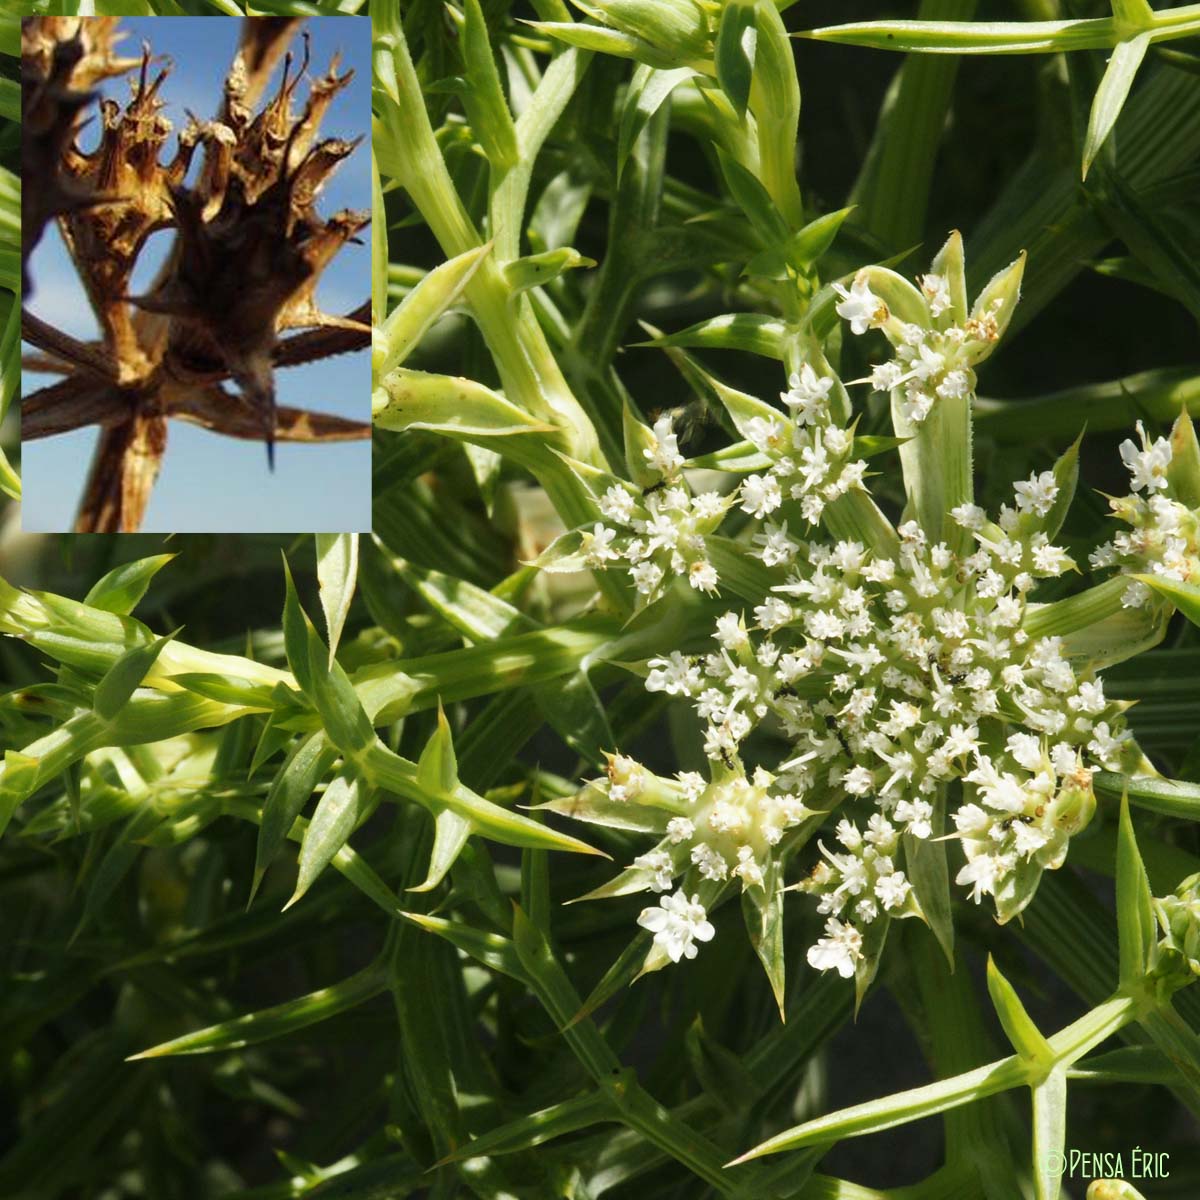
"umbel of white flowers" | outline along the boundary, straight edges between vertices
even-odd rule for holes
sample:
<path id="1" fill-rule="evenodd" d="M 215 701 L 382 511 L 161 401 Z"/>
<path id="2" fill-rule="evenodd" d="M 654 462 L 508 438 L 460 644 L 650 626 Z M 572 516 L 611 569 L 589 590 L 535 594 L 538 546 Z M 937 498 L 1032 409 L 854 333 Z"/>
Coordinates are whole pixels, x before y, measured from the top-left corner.
<path id="1" fill-rule="evenodd" d="M 539 561 L 549 569 L 627 570 L 643 606 L 656 602 L 677 577 L 714 596 L 722 585 L 707 541 L 734 505 L 758 524 L 747 546 L 777 580 L 755 605 L 719 616 L 708 654 L 667 653 L 647 662 L 646 689 L 690 701 L 703 727 L 709 773 L 663 778 L 626 756 L 612 755 L 607 776 L 553 807 L 582 819 L 650 833 L 656 843 L 591 898 L 650 891 L 664 894 L 638 918 L 654 940 L 645 971 L 691 956 L 714 934 L 706 913 L 732 890 L 741 891 L 756 944 L 779 918 L 782 892 L 795 889 L 814 897 L 826 927 L 806 956 L 813 967 L 870 982 L 890 919 L 924 915 L 908 870 L 912 857 L 933 839 L 958 841 L 963 859 L 955 880 L 976 903 L 989 897 L 1001 922 L 1029 904 L 1042 871 L 1062 865 L 1070 839 L 1094 814 L 1093 772 L 1136 768 L 1143 759 L 1089 662 L 1066 654 L 1062 638 L 1029 633 L 1036 584 L 1077 568 L 1055 539 L 1075 487 L 1075 446 L 1051 469 L 1019 482 L 994 519 L 969 500 L 954 506 L 937 541 L 914 519 L 886 529 L 873 542 L 829 536 L 823 527 L 829 507 L 849 497 L 867 505 L 864 461 L 844 386 L 816 346 L 810 346 L 781 396 L 782 409 L 723 391 L 732 418 L 760 464 L 731 489 L 694 494 L 669 420 L 641 430 L 633 483 L 608 478 L 595 490 L 600 522 L 564 538 Z M 838 292 L 837 312 L 857 335 L 882 330 L 896 355 L 871 371 L 870 385 L 890 392 L 896 433 L 918 439 L 940 405 L 970 406 L 975 366 L 991 352 L 1012 316 L 1022 263 L 997 276 L 967 312 L 959 241 L 954 237 L 916 288 L 884 268 L 866 268 Z M 1093 566 L 1170 579 L 1200 579 L 1197 512 L 1173 493 L 1170 442 L 1149 440 L 1139 425 L 1141 443 L 1121 446 L 1134 494 L 1111 502 L 1115 515 L 1132 527 L 1092 554 Z M 764 723 L 784 735 L 788 749 L 779 762 L 746 773 L 741 744 Z M 784 867 L 836 810 L 836 850 L 820 838 L 812 873 L 788 888 Z M 1125 606 L 1165 605 L 1144 582 L 1130 578 L 1121 597 Z M 782 968 L 763 959 L 779 995 Z M 953 813 L 944 810 L 951 794 L 962 797 Z"/>

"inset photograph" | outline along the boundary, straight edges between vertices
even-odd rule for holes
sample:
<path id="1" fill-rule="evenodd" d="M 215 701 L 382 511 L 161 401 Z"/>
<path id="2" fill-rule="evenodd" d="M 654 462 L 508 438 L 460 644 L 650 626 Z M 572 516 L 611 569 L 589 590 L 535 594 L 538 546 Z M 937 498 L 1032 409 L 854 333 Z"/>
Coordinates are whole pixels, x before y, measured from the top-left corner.
<path id="1" fill-rule="evenodd" d="M 347 18 L 196 18 L 34 17 L 22 21 L 22 395 L 23 529 L 36 532 L 345 532 L 370 530 L 369 226 L 371 203 L 369 132 L 370 26 Z"/>

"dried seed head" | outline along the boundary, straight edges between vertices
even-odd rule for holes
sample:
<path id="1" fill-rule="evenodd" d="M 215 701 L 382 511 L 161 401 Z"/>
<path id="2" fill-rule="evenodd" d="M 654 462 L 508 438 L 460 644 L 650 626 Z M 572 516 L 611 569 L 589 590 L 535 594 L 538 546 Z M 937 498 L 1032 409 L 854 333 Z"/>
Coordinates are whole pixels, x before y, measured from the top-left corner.
<path id="1" fill-rule="evenodd" d="M 325 219 L 315 206 L 325 182 L 362 140 L 318 139 L 328 105 L 353 74 L 338 75 L 336 55 L 325 75 L 312 81 L 302 107 L 298 96 L 309 65 L 309 40 L 294 60 L 287 48 L 302 22 L 292 19 L 247 19 L 214 121 L 189 114 L 172 157 L 167 149 L 173 133 L 159 95 L 171 66 L 157 68 L 149 45 L 137 59 L 115 56 L 116 20 L 45 19 L 25 23 L 23 87 L 26 256 L 50 219 L 55 218 L 104 332 L 102 366 L 112 403 L 127 413 L 100 447 L 79 527 L 100 530 L 137 527 L 165 444 L 166 417 L 202 407 L 207 420 L 225 404 L 238 437 L 257 424 L 272 456 L 278 416 L 273 375 L 283 328 L 333 326 L 365 340 L 371 331 L 357 320 L 324 314 L 314 299 L 319 277 L 337 252 L 367 224 L 370 214 L 346 211 Z M 100 101 L 100 144 L 86 153 L 76 142 L 97 81 L 134 70 L 129 102 Z M 145 296 L 129 296 L 129 285 L 146 238 L 163 227 L 176 229 L 174 245 Z M 309 359 L 349 348 L 343 340 L 307 350 Z M 263 102 L 272 71 L 286 55 L 280 83 Z M 198 149 L 204 158 L 197 179 L 187 183 L 188 169 Z M 240 389 L 230 395 L 220 385 L 227 377 Z M 73 361 L 88 348 L 73 346 Z"/>
<path id="2" fill-rule="evenodd" d="M 173 188 L 170 193 L 178 234 L 172 264 L 151 294 L 136 301 L 141 307 L 174 317 L 165 347 L 164 368 L 175 376 L 220 362 L 243 390 L 243 398 L 261 415 L 268 444 L 274 429 L 274 391 L 270 374 L 280 329 L 348 323 L 320 312 L 313 295 L 321 274 L 337 252 L 369 222 L 368 213 L 342 212 L 325 221 L 315 210 L 315 201 L 332 172 L 360 143 L 331 138 L 310 146 L 331 98 L 349 82 L 350 73 L 338 77 L 335 60 L 326 76 L 314 83 L 299 119 L 291 103 L 308 64 L 307 39 L 299 70 L 293 73 L 290 53 L 274 96 L 253 119 L 246 105 L 254 70 L 268 51 L 244 41 L 225 86 L 224 119 L 203 129 L 197 122 L 188 137 L 204 142 L 205 168 L 195 189 Z M 278 40 L 268 48 L 278 55 Z"/>

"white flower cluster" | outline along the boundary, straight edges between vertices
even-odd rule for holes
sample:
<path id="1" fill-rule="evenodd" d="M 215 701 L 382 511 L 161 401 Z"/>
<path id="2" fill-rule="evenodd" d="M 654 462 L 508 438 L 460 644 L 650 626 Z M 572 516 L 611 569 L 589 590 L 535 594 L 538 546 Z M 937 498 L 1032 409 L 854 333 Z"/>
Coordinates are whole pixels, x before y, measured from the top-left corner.
<path id="1" fill-rule="evenodd" d="M 788 501 L 798 501 L 802 517 L 812 525 L 819 521 L 826 505 L 851 490 L 862 488 L 866 462 L 852 458 L 854 434 L 834 421 L 830 410 L 830 393 L 836 382 L 831 376 L 821 377 L 807 361 L 789 379 L 789 389 L 780 396 L 790 416 L 755 417 L 746 422 L 744 433 L 757 450 L 771 460 L 772 466 L 763 474 L 752 474 L 743 481 L 739 494 L 741 511 L 760 520 L 767 517 Z"/>
<path id="2" fill-rule="evenodd" d="M 684 876 L 684 886 L 699 886 L 702 881 L 736 881 L 744 888 L 762 888 L 771 865 L 771 850 L 781 842 L 785 832 L 811 814 L 795 795 L 775 789 L 772 776 L 759 767 L 748 780 L 738 769 L 719 762 L 714 765 L 711 782 L 694 772 L 681 773 L 675 780 L 662 780 L 625 755 L 610 756 L 607 782 L 594 783 L 612 802 L 640 804 L 661 810 L 666 816 L 662 839 L 653 849 L 635 858 L 629 880 L 641 890 L 670 891 L 677 877 Z"/>
<path id="3" fill-rule="evenodd" d="M 893 860 L 899 846 L 898 828 L 877 812 L 869 818 L 865 833 L 847 819 L 840 820 L 835 830 L 842 852 L 830 852 L 823 843 L 818 843 L 821 856 L 810 875 L 797 886 L 800 890 L 819 897 L 818 912 L 828 917 L 824 935 L 808 950 L 808 964 L 820 970 L 836 969 L 844 977 L 851 977 L 863 955 L 863 930 L 884 913 L 895 916 L 915 915 L 919 912 L 909 881 Z"/>
<path id="4" fill-rule="evenodd" d="M 820 785 L 848 797 L 870 797 L 913 836 L 930 836 L 931 799 L 942 782 L 965 780 L 987 822 L 989 863 L 973 863 L 985 849 L 974 841 L 960 882 L 970 883 L 976 896 L 993 892 L 1015 866 L 1056 841 L 1043 827 L 1049 799 L 1079 786 L 1082 754 L 1098 766 L 1115 766 L 1122 741 L 1120 707 L 1108 701 L 1098 680 L 1077 677 L 1055 638 L 1029 638 L 1021 628 L 1027 596 L 1038 577 L 1061 574 L 1071 560 L 1042 534 L 1017 542 L 970 505 L 955 514 L 975 534 L 977 549 L 960 559 L 945 545 L 928 546 L 916 523 L 905 524 L 895 558 L 872 557 L 858 542 L 793 547 L 798 564 L 754 613 L 760 636 L 752 637 L 731 613 L 720 620 L 716 635 L 720 648 L 679 691 L 693 696 L 708 727 L 708 748 L 729 753 L 768 712 L 783 723 L 796 752 L 778 771 L 779 783 L 803 797 Z M 1027 484 L 1049 499 L 1053 487 L 1035 478 Z M 1014 517 L 1030 492 L 1019 491 Z M 979 834 L 975 823 L 959 833 Z"/>
<path id="5" fill-rule="evenodd" d="M 717 528 L 733 500 L 714 492 L 692 494 L 681 480 L 641 496 L 620 484 L 612 484 L 598 501 L 603 520 L 582 534 L 581 554 L 587 567 L 604 569 L 619 562 L 626 567 L 643 605 L 657 599 L 673 576 L 682 576 L 697 590 L 714 594 L 719 583 L 718 574 L 707 554 L 703 537 Z M 656 446 L 674 445 L 674 435 L 663 434 Z M 678 457 L 673 449 L 669 457 Z"/>
<path id="6" fill-rule="evenodd" d="M 1091 817 L 1091 771 L 1116 767 L 1125 738 L 1120 705 L 1106 700 L 1101 681 L 1077 675 L 1056 638 L 1030 638 L 1020 626 L 1036 579 L 1059 575 L 1074 564 L 1064 550 L 1031 528 L 1051 511 L 1058 493 L 1049 471 L 1016 485 L 1014 500 L 993 524 L 976 506 L 964 505 L 953 514 L 974 535 L 975 549 L 960 557 L 943 544 L 930 545 L 914 521 L 901 526 L 894 556 L 872 554 L 856 541 L 802 543 L 769 524 L 759 539 L 763 561 L 791 570 L 754 611 L 751 628 L 733 611 L 718 618 L 714 652 L 694 660 L 677 653 L 651 661 L 647 689 L 691 698 L 705 724 L 709 757 L 733 761 L 743 740 L 765 718 L 780 723 L 792 745 L 790 757 L 776 768 L 774 786 L 801 809 L 811 795 L 872 803 L 878 813 L 915 838 L 929 838 L 939 785 L 957 780 L 968 786 L 954 825 L 969 860 L 957 877 L 977 899 L 992 894 L 1004 919 L 1026 903 L 1041 869 L 1060 865 L 1067 838 Z"/>
<path id="7" fill-rule="evenodd" d="M 607 775 L 558 809 L 584 819 L 654 834 L 657 843 L 592 896 L 658 891 L 664 898 L 640 917 L 665 961 L 692 957 L 713 934 L 706 912 L 735 887 L 756 940 L 776 921 L 786 864 L 831 813 L 836 813 L 836 849 L 819 842 L 818 865 L 795 888 L 813 896 L 827 923 L 807 956 L 812 967 L 869 981 L 891 919 L 923 915 L 911 875 L 913 855 L 935 837 L 957 840 L 965 860 L 955 880 L 977 903 L 988 896 L 1002 922 L 1022 912 L 1044 871 L 1062 865 L 1069 840 L 1089 822 L 1095 809 L 1093 772 L 1126 768 L 1138 753 L 1123 722 L 1124 703 L 1109 700 L 1093 668 L 1069 654 L 1062 638 L 1030 634 L 1039 620 L 1030 600 L 1037 583 L 1076 568 L 1066 549 L 1054 542 L 1073 488 L 1074 455 L 1020 482 L 994 518 L 971 502 L 946 514 L 956 527 L 933 540 L 915 519 L 874 531 L 872 544 L 815 531 L 834 522 L 830 503 L 864 487 L 865 463 L 856 457 L 846 391 L 815 348 L 790 377 L 780 412 L 744 398 L 725 401 L 740 432 L 767 462 L 729 494 L 691 495 L 669 420 L 646 432 L 641 455 L 663 481 L 643 492 L 615 483 L 598 500 L 604 521 L 583 538 L 588 565 L 627 564 L 643 605 L 660 596 L 668 576 L 680 575 L 711 596 L 719 585 L 704 542 L 735 503 L 754 523 L 743 542 L 777 581 L 755 603 L 717 615 L 711 651 L 697 656 L 676 650 L 648 660 L 647 690 L 690 701 L 703 725 L 709 772 L 663 779 L 628 757 L 612 756 Z M 966 315 L 960 245 L 955 235 L 917 287 L 883 268 L 866 268 L 838 293 L 837 311 L 858 335 L 879 328 L 896 348 L 895 360 L 874 368 L 870 382 L 891 394 L 897 435 L 929 437 L 925 421 L 939 401 L 967 403 L 976 365 L 990 354 L 1016 303 L 1021 261 L 996 276 Z M 1097 551 L 1092 563 L 1183 580 L 1197 579 L 1200 518 L 1172 493 L 1170 443 L 1149 441 L 1139 425 L 1142 443 L 1121 446 L 1135 492 L 1113 507 L 1133 528 Z M 746 773 L 742 745 L 761 725 L 788 744 L 778 763 Z M 1146 600 L 1131 580 L 1126 603 Z"/>
<path id="8" fill-rule="evenodd" d="M 993 343 L 999 336 L 997 317 L 1003 302 L 997 298 L 988 309 L 958 325 L 952 318 L 949 280 L 942 274 L 925 274 L 919 284 L 931 319 L 928 325 L 902 321 L 892 315 L 887 304 L 872 292 L 869 282 L 861 272 L 848 290 L 841 284 L 832 285 L 841 298 L 835 311 L 850 323 L 853 334 L 859 335 L 874 327 L 882 330 L 895 347 L 895 358 L 875 366 L 869 380 L 876 391 L 898 393 L 901 419 L 915 425 L 925 420 L 939 399 L 960 399 L 975 389 L 975 378 L 971 364 L 978 359 L 977 345 Z"/>
<path id="9" fill-rule="evenodd" d="M 768 904 L 782 886 L 779 874 L 780 861 L 775 852 L 786 832 L 813 815 L 795 796 L 775 789 L 772 777 L 760 768 L 748 780 L 738 767 L 714 762 L 710 780 L 695 772 L 684 772 L 672 779 L 661 778 L 628 756 L 610 754 L 606 779 L 594 781 L 560 810 L 576 816 L 656 832 L 660 837 L 654 848 L 640 855 L 616 879 L 591 894 L 595 897 L 650 891 L 665 893 L 658 905 L 643 909 L 638 924 L 654 934 L 654 943 L 673 961 L 696 956 L 696 942 L 712 938 L 712 926 L 705 920 L 706 904 L 731 885 L 738 887 L 756 903 Z"/>
<path id="10" fill-rule="evenodd" d="M 1178 582 L 1200 582 L 1200 511 L 1188 507 L 1174 496 L 1168 474 L 1172 459 L 1171 443 L 1162 437 L 1151 442 L 1140 420 L 1136 425 L 1141 446 L 1128 439 L 1120 447 L 1121 457 L 1131 475 L 1132 494 L 1109 501 L 1115 515 L 1132 527 L 1097 548 L 1089 558 L 1095 569 L 1118 567 L 1124 574 L 1150 574 Z M 1123 605 L 1134 608 L 1148 606 L 1153 600 L 1153 590 L 1140 580 L 1129 579 L 1123 594 Z"/>

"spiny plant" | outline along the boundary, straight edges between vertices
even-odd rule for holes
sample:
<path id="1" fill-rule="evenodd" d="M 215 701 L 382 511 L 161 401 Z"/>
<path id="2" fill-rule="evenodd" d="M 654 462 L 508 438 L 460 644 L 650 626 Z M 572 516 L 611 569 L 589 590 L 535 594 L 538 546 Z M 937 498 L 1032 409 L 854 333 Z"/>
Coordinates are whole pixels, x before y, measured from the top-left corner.
<path id="1" fill-rule="evenodd" d="M 1189 280 L 1167 251 L 1197 233 L 1188 186 L 1200 149 L 1198 81 L 1155 49 L 1084 183 L 1078 178 L 1097 61 L 1070 54 L 1035 79 L 1014 58 L 1003 81 L 1035 139 L 1007 141 L 983 72 L 954 80 L 954 58 L 908 58 L 882 100 L 818 44 L 796 60 L 780 4 L 597 0 L 577 5 L 373 4 L 375 204 L 372 311 L 375 537 L 320 537 L 314 582 L 293 545 L 281 574 L 257 539 L 239 564 L 203 543 L 101 568 L 86 545 L 73 569 L 0 597 L 15 687 L 0 708 L 6 904 L 23 918 L 0 1008 L 12 1037 L 22 1139 L 0 1164 L 0 1190 L 57 1196 L 97 1177 L 151 1194 L 784 1200 L 1055 1197 L 1079 1190 L 1050 1168 L 1071 1146 L 1176 1151 L 1149 1195 L 1191 1197 L 1197 1181 L 1186 1154 L 1200 1107 L 1197 692 L 1200 505 L 1197 372 L 1168 340 L 1188 317 Z M 824 134 L 833 98 L 875 128 L 861 160 Z M 1137 1199 L 1140 1184 L 1097 1179 L 1088 1200 Z M 800 89 L 828 105 L 802 125 Z M 255 610 L 230 612 L 232 580 Z M 935 7 L 969 21 L 970 0 Z"/>
<path id="2" fill-rule="evenodd" d="M 138 58 L 119 56 L 119 17 L 26 19 L 22 28 L 22 174 L 25 185 L 23 256 L 28 260 L 49 222 L 56 221 L 104 338 L 100 345 L 80 342 L 27 311 L 22 324 L 23 338 L 44 355 L 29 364 L 66 378 L 23 398 L 22 435 L 31 440 L 98 423 L 102 431 L 75 527 L 78 532 L 129 532 L 138 530 L 164 455 L 169 417 L 187 419 L 229 436 L 264 439 L 272 466 L 275 440 L 327 442 L 370 435 L 363 423 L 276 406 L 274 371 L 365 346 L 367 306 L 343 317 L 320 312 L 313 295 L 322 273 L 340 249 L 368 223 L 369 213 L 345 210 L 325 219 L 315 206 L 324 184 L 358 143 L 318 135 L 325 114 L 353 73 L 338 73 L 337 62 L 311 83 L 302 107 L 294 107 L 309 64 L 308 43 L 296 62 L 289 47 L 302 27 L 299 18 L 247 20 L 213 120 L 189 119 L 169 160 L 165 157 L 172 130 L 159 95 L 170 68 L 155 69 L 149 44 Z M 90 154 L 79 148 L 78 133 L 95 108 L 97 83 L 134 72 L 128 104 L 99 100 L 103 136 Z M 173 246 L 146 295 L 131 295 L 132 274 L 151 234 L 172 230 Z M 186 180 L 195 152 L 204 154 L 195 183 Z M 265 93 L 281 58 L 285 64 L 274 96 Z M 280 334 L 299 327 L 310 331 L 285 341 Z"/>

